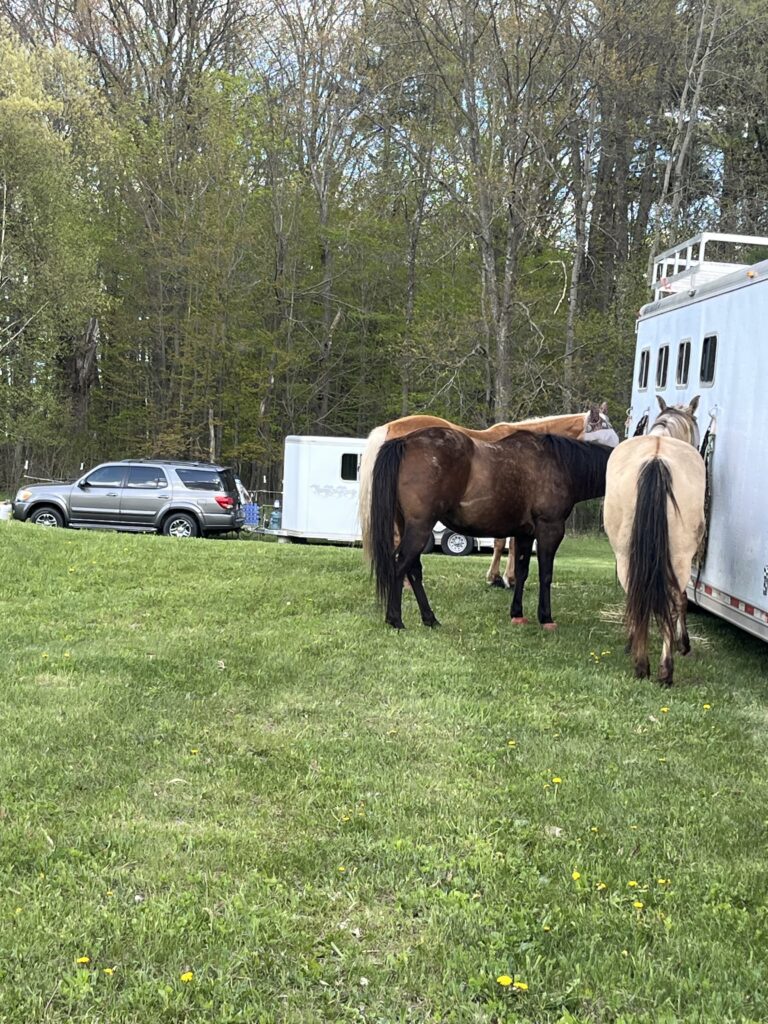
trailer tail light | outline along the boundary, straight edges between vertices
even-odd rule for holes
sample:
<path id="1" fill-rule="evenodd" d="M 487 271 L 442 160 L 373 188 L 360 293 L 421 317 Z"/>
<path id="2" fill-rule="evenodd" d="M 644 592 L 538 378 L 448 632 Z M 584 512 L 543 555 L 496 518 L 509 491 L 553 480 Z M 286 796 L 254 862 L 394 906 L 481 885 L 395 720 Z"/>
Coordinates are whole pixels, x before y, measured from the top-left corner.
<path id="1" fill-rule="evenodd" d="M 216 495 L 215 499 L 217 503 L 222 509 L 231 510 L 236 506 L 233 498 L 227 495 Z"/>

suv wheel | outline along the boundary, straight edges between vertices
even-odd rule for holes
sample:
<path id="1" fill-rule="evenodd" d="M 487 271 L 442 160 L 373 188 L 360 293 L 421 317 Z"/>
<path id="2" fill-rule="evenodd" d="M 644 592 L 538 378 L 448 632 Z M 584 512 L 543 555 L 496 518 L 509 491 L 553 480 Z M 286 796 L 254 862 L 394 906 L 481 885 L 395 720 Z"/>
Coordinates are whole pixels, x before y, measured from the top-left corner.
<path id="1" fill-rule="evenodd" d="M 162 533 L 166 536 L 170 536 L 180 538 L 193 538 L 199 536 L 200 530 L 197 522 L 195 518 L 187 513 L 179 512 L 172 512 L 165 520 L 162 527 Z"/>
<path id="2" fill-rule="evenodd" d="M 29 522 L 42 526 L 50 528 L 59 528 L 64 526 L 64 519 L 60 511 L 54 507 L 50 506 L 44 506 L 36 509 L 29 518 Z"/>

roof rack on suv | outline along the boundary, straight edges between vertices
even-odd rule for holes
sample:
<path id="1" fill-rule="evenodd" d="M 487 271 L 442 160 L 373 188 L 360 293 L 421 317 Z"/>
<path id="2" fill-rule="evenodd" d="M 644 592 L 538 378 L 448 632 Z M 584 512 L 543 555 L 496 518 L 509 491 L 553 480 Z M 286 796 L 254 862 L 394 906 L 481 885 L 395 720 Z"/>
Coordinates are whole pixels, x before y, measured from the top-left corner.
<path id="1" fill-rule="evenodd" d="M 206 467 L 217 466 L 222 466 L 222 463 L 213 463 L 208 461 L 164 458 L 141 457 L 139 458 L 131 458 L 120 460 L 123 463 L 146 463 L 168 465 L 202 466 Z"/>

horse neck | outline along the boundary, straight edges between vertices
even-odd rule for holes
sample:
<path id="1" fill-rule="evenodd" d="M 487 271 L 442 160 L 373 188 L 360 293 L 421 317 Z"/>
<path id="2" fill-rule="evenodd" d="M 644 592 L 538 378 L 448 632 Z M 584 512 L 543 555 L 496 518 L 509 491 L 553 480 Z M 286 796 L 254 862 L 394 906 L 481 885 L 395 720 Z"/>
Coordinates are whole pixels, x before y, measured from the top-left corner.
<path id="1" fill-rule="evenodd" d="M 647 436 L 664 436 L 683 441 L 693 445 L 696 443 L 694 427 L 688 417 L 678 416 L 669 417 L 664 414 L 653 425 Z"/>

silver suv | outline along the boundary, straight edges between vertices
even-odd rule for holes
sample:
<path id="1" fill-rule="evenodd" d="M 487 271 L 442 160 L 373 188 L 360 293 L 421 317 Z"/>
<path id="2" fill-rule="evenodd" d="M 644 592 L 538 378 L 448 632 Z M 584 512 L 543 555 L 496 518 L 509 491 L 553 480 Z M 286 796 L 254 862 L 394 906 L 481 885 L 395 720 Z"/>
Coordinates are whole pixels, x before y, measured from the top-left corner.
<path id="1" fill-rule="evenodd" d="M 194 537 L 240 530 L 245 520 L 233 469 L 210 463 L 146 459 L 103 463 L 72 483 L 34 484 L 20 488 L 12 504 L 14 517 L 49 527 L 102 528 L 135 532 L 154 531 L 177 537 Z"/>

